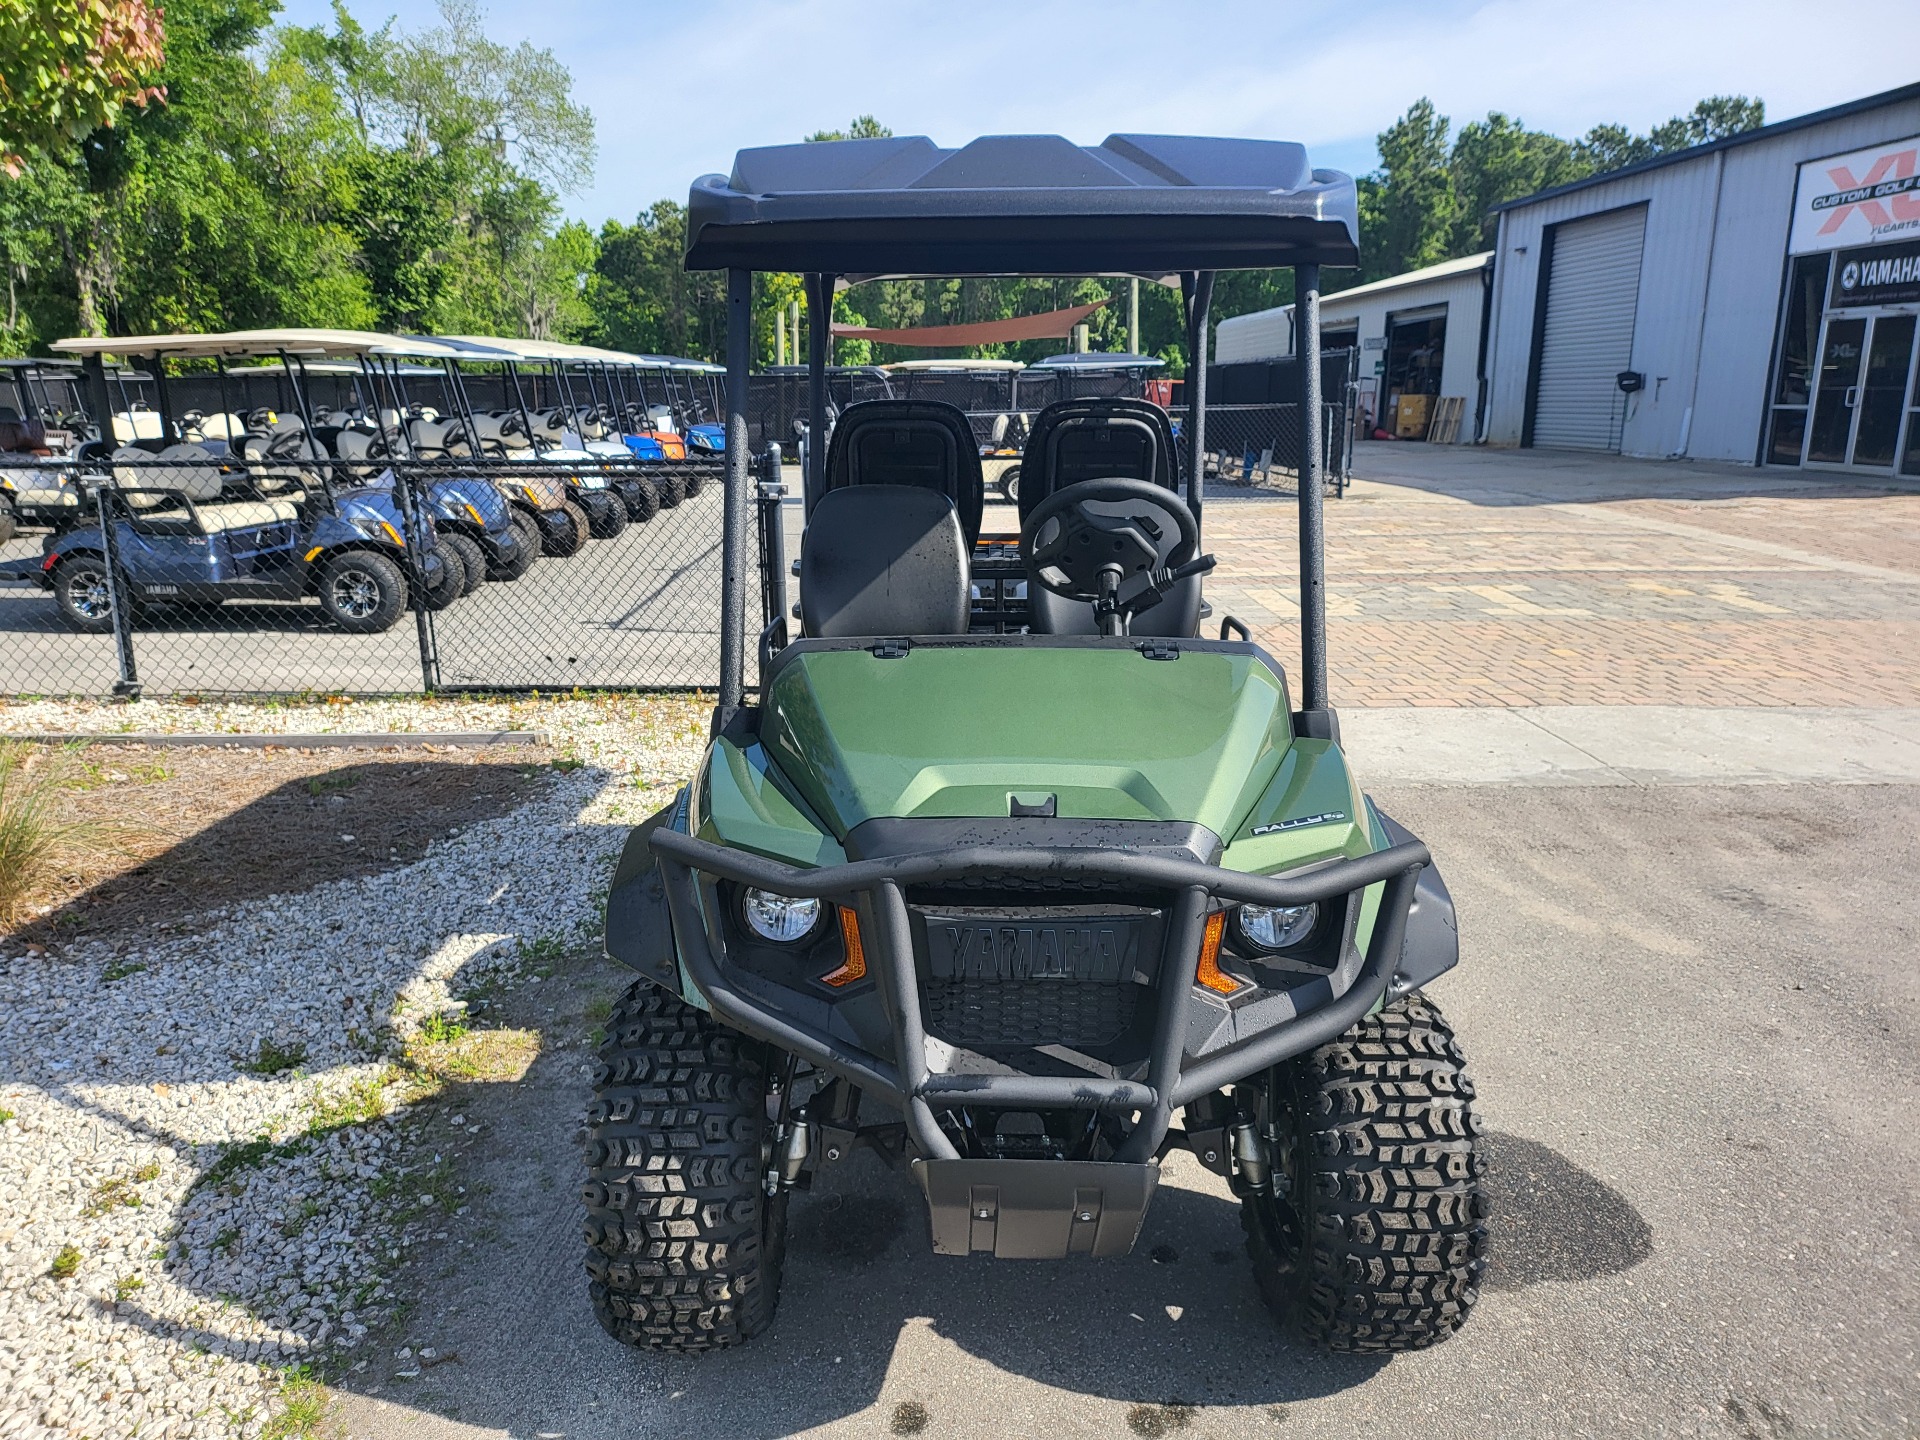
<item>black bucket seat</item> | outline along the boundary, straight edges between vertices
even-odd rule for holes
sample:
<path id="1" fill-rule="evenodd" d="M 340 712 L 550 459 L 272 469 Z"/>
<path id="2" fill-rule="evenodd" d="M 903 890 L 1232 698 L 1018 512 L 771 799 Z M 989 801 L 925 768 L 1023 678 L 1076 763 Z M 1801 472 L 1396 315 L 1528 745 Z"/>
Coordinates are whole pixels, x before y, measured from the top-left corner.
<path id="1" fill-rule="evenodd" d="M 827 495 L 846 488 L 879 485 L 921 488 L 949 498 L 969 548 L 979 537 L 984 499 L 984 487 L 978 446 L 965 413 L 949 403 L 923 400 L 866 400 L 848 406 L 839 415 L 829 443 L 823 491 L 808 522 L 811 528 Z"/>
<path id="2" fill-rule="evenodd" d="M 1086 397 L 1056 401 L 1036 416 L 1021 461 L 1019 508 L 1023 523 L 1044 498 L 1069 485 L 1092 479 L 1127 478 L 1145 480 L 1177 493 L 1181 471 L 1168 413 L 1149 401 L 1118 397 Z M 1137 616 L 1131 627 L 1133 634 L 1163 637 L 1195 636 L 1201 616 L 1201 581 L 1197 576 L 1178 582 L 1159 604 Z M 1057 595 L 1035 582 L 1028 587 L 1032 631 L 1047 634 L 1098 634 L 1093 604 Z"/>

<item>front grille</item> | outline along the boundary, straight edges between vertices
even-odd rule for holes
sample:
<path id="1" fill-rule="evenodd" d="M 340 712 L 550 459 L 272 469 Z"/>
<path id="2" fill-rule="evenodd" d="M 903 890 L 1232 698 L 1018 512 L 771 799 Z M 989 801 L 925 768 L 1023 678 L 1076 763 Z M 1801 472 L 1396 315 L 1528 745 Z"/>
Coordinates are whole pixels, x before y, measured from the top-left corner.
<path id="1" fill-rule="evenodd" d="M 1128 981 L 1108 984 L 1058 980 L 1009 981 L 976 978 L 932 981 L 927 993 L 929 1029 L 950 1043 L 972 1047 L 1028 1046 L 1054 1044 L 1078 1048 L 1104 1047 L 1119 1042 L 1133 1025 L 1142 986 Z"/>

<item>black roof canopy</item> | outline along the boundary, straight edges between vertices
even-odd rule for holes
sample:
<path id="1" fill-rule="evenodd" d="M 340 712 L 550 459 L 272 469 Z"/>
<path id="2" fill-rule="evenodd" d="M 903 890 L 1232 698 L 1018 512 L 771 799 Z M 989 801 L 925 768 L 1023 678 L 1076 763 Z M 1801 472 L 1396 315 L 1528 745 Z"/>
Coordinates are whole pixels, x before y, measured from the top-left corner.
<path id="1" fill-rule="evenodd" d="M 1304 146 L 1279 141 L 1117 134 L 1090 148 L 1054 136 L 986 136 L 958 149 L 942 149 L 924 136 L 808 143 L 741 150 L 729 176 L 707 175 L 693 183 L 689 203 L 687 268 L 835 273 L 840 275 L 1135 274 L 1157 279 L 1187 271 L 1268 268 L 1308 263 L 1350 267 L 1358 263 L 1356 194 L 1353 179 L 1339 172 L 1311 168 Z"/>

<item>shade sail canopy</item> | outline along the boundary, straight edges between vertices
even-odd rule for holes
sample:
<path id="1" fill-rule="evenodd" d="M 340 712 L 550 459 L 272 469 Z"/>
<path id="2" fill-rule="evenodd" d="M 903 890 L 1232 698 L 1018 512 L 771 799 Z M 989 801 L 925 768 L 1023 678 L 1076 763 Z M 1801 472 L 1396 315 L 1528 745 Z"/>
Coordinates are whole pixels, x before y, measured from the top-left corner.
<path id="1" fill-rule="evenodd" d="M 1000 320 L 950 325 L 888 329 L 834 323 L 831 330 L 836 337 L 859 338 L 906 346 L 941 348 L 1008 343 L 1071 335 L 1073 328 L 1109 302 L 1105 300 L 1059 310 Z"/>
<path id="2" fill-rule="evenodd" d="M 1311 167 L 1304 147 L 1286 141 L 1113 134 L 1097 146 L 1083 147 L 1057 136 L 986 136 L 958 149 L 944 149 L 922 136 L 762 147 L 738 152 L 731 175 L 706 175 L 693 184 L 689 201 L 687 268 L 933 276 L 1124 273 L 1158 279 L 1183 271 L 1277 267 L 1309 262 L 1345 266 L 1358 264 L 1356 194 L 1350 176 Z"/>

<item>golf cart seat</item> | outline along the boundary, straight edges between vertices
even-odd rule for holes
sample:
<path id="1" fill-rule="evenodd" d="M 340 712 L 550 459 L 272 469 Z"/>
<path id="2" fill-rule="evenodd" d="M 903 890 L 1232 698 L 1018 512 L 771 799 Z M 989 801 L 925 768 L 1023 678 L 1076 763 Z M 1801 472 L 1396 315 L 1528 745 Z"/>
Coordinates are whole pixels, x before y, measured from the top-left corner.
<path id="1" fill-rule="evenodd" d="M 803 634 L 815 638 L 871 638 L 966 634 L 969 614 L 968 547 L 952 498 L 930 488 L 909 484 L 866 483 L 829 491 L 818 500 L 803 539 L 800 575 Z"/>
<path id="2" fill-rule="evenodd" d="M 154 458 L 174 468 L 157 471 L 144 482 L 149 486 L 173 491 L 191 501 L 193 530 L 208 535 L 293 521 L 299 512 L 290 499 L 259 500 L 227 498 L 226 479 L 210 450 L 197 444 L 185 443 L 169 447 Z M 139 497 L 128 497 L 138 503 Z"/>
<path id="3" fill-rule="evenodd" d="M 1046 497 L 1080 481 L 1121 477 L 1145 480 L 1176 492 L 1179 468 L 1170 421 L 1165 411 L 1148 401 L 1120 397 L 1085 397 L 1054 402 L 1035 418 L 1022 458 L 1018 505 L 1022 523 Z M 1159 604 L 1135 617 L 1131 633 L 1144 636 L 1179 637 L 1196 635 L 1201 613 L 1201 582 L 1198 576 L 1179 582 Z M 1029 587 L 1032 630 L 1045 634 L 1098 634 L 1092 604 L 1063 597 L 1035 584 Z"/>
<path id="4" fill-rule="evenodd" d="M 984 485 L 978 449 L 965 413 L 945 401 L 867 400 L 847 406 L 833 428 L 827 456 L 824 491 L 809 522 L 810 532 L 827 495 L 843 488 L 879 485 L 921 488 L 949 498 L 969 548 L 979 539 L 984 498 Z"/>

